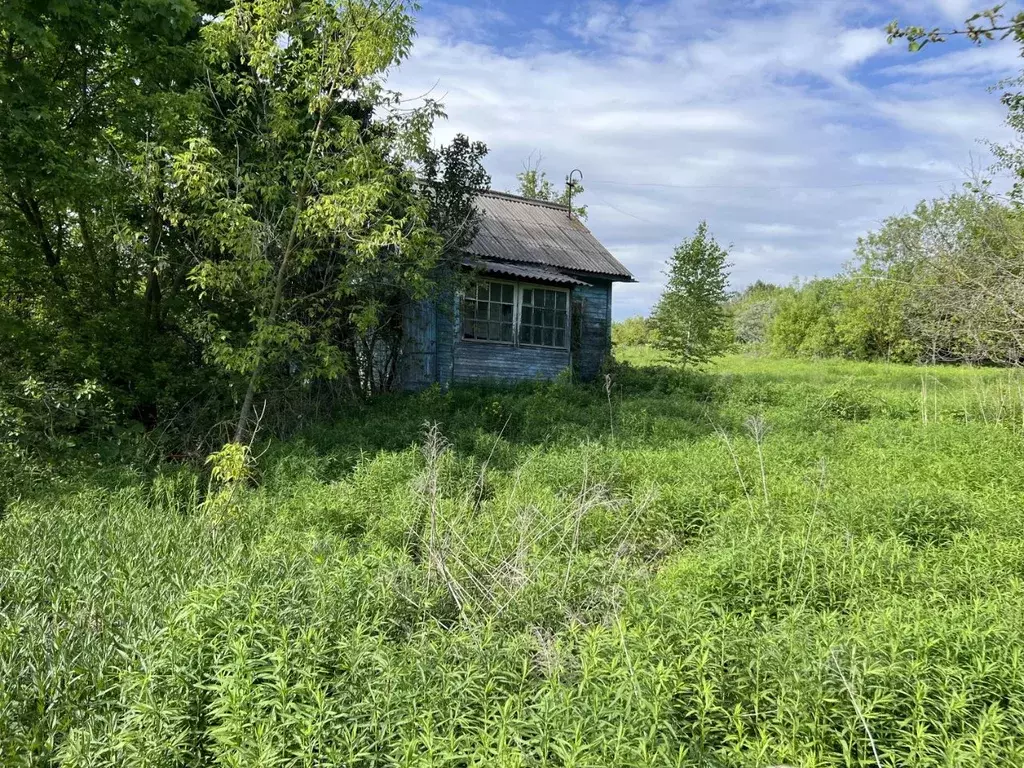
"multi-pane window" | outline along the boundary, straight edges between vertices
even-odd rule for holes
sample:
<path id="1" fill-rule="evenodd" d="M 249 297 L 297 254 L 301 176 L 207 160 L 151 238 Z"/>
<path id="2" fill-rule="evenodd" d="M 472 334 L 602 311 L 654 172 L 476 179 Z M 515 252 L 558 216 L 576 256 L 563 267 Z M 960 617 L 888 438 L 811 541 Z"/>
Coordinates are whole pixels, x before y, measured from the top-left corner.
<path id="1" fill-rule="evenodd" d="M 522 287 L 522 292 L 519 331 L 519 340 L 521 344 L 535 345 L 560 348 L 565 348 L 568 311 L 567 306 L 567 292 L 560 290 Z"/>
<path id="2" fill-rule="evenodd" d="M 467 339 L 481 340 L 511 343 L 514 339 L 515 285 L 510 283 L 490 282 L 481 282 L 468 291 L 463 301 L 462 314 L 463 336 Z"/>
<path id="3" fill-rule="evenodd" d="M 466 292 L 462 304 L 462 330 L 464 339 L 540 346 L 563 349 L 568 347 L 569 294 L 566 290 L 535 287 L 531 285 L 491 281 L 485 281 L 476 284 Z"/>

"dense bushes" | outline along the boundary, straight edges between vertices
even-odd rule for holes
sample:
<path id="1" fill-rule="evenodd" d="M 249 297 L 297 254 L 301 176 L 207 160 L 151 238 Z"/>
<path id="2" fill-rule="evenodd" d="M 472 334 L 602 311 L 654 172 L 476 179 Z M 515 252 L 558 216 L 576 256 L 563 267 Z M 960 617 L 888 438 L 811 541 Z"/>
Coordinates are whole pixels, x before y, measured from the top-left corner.
<path id="1" fill-rule="evenodd" d="M 1013 481 L 1022 456 L 1018 411 L 992 409 L 1012 392 L 1005 372 L 945 370 L 929 386 L 926 414 L 918 371 L 892 366 L 732 358 L 717 377 L 630 366 L 615 370 L 611 414 L 604 389 L 530 385 L 499 393 L 477 388 L 385 399 L 263 454 L 255 484 L 242 487 L 227 507 L 190 468 L 168 469 L 148 483 L 131 477 L 10 505 L 0 530 L 0 763 L 77 766 L 238 764 L 449 765 L 874 765 L 873 741 L 883 765 L 1021 763 L 1024 678 L 1015 644 L 1024 615 L 1020 575 L 1023 497 Z M 427 420 L 444 422 L 444 433 L 422 429 Z"/>
<path id="2" fill-rule="evenodd" d="M 758 346 L 779 356 L 833 357 L 872 360 L 1020 364 L 1024 345 L 1024 230 L 1018 209 L 1005 206 L 984 195 L 965 193 L 919 205 L 913 213 L 888 219 L 879 231 L 860 238 L 854 262 L 839 276 L 778 287 L 756 283 L 729 302 L 735 335 L 739 342 Z"/>
<path id="3" fill-rule="evenodd" d="M 612 324 L 612 343 L 616 346 L 636 346 L 653 344 L 654 333 L 649 321 L 641 316 L 634 316 Z"/>
<path id="4" fill-rule="evenodd" d="M 174 435 L 174 452 L 205 451 L 249 436 L 249 421 L 258 405 L 264 432 L 300 412 L 392 386 L 403 309 L 447 275 L 475 230 L 474 190 L 490 183 L 480 163 L 486 148 L 461 136 L 439 149 L 429 139 L 436 102 L 408 110 L 381 86 L 390 68 L 407 56 L 414 32 L 408 4 L 373 0 L 307 3 L 152 0 L 111 0 L 101 3 L 6 3 L 0 18 L 6 55 L 0 59 L 0 407 L 20 397 L 28 380 L 51 392 L 71 392 L 88 380 L 105 391 L 114 421 Z M 79 436 L 88 422 L 56 419 L 57 443 Z"/>

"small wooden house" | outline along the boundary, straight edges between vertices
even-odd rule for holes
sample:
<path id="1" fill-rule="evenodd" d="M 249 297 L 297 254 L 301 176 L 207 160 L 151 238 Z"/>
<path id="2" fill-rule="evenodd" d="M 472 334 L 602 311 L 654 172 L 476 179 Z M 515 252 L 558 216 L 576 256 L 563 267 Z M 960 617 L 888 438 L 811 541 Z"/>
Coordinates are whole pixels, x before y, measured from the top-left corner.
<path id="1" fill-rule="evenodd" d="M 476 204 L 481 214 L 479 233 L 465 252 L 464 268 L 473 275 L 467 290 L 419 303 L 408 311 L 404 323 L 405 341 L 399 367 L 404 389 L 421 389 L 436 383 L 445 387 L 453 383 L 481 381 L 510 382 L 554 378 L 570 367 L 583 381 L 596 377 L 610 351 L 612 284 L 619 281 L 633 282 L 632 275 L 565 206 L 491 191 L 479 195 Z"/>

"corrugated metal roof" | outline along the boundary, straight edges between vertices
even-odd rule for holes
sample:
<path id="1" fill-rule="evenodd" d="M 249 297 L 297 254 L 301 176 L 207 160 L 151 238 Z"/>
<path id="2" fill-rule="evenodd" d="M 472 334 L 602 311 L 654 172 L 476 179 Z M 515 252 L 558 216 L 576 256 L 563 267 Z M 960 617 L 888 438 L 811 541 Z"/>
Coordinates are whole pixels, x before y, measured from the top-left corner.
<path id="1" fill-rule="evenodd" d="M 530 280 L 545 281 L 560 284 L 586 286 L 591 284 L 584 281 L 561 273 L 553 269 L 546 269 L 539 267 L 529 267 L 516 264 L 501 263 L 477 259 L 468 259 L 463 262 L 467 266 L 488 274 L 495 274 L 516 277 Z"/>
<path id="2" fill-rule="evenodd" d="M 504 261 L 547 266 L 559 269 L 591 273 L 616 279 L 633 280 L 632 275 L 590 232 L 577 218 L 569 216 L 568 209 L 556 204 L 533 200 L 507 194 L 489 191 L 479 194 L 475 202 L 481 213 L 480 229 L 475 239 L 466 250 L 473 255 Z"/>

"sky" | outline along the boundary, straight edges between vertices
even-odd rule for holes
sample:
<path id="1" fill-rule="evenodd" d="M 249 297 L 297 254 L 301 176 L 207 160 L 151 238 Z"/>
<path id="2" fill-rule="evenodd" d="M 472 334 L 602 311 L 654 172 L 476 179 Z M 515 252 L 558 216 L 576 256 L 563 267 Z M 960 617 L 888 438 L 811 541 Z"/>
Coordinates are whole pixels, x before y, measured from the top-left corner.
<path id="1" fill-rule="evenodd" d="M 486 164 L 496 190 L 514 190 L 515 176 L 533 157 L 559 185 L 573 168 L 582 170 L 589 229 L 639 280 L 614 288 L 614 317 L 646 314 L 662 292 L 665 262 L 702 219 L 732 255 L 731 287 L 738 290 L 758 279 L 780 283 L 837 273 L 851 258 L 858 236 L 877 228 L 886 217 L 910 211 L 918 201 L 944 195 L 992 165 L 988 143 L 1012 140 L 994 84 L 1022 70 L 1018 46 L 1008 40 L 977 47 L 961 41 L 930 46 L 912 55 L 902 43 L 887 45 L 884 27 L 892 18 L 928 27 L 957 25 L 991 0 L 422 0 L 413 51 L 388 82 L 413 103 L 425 97 L 441 100 L 448 117 L 435 127 L 435 142 L 444 144 L 459 132 L 489 145 Z"/>

